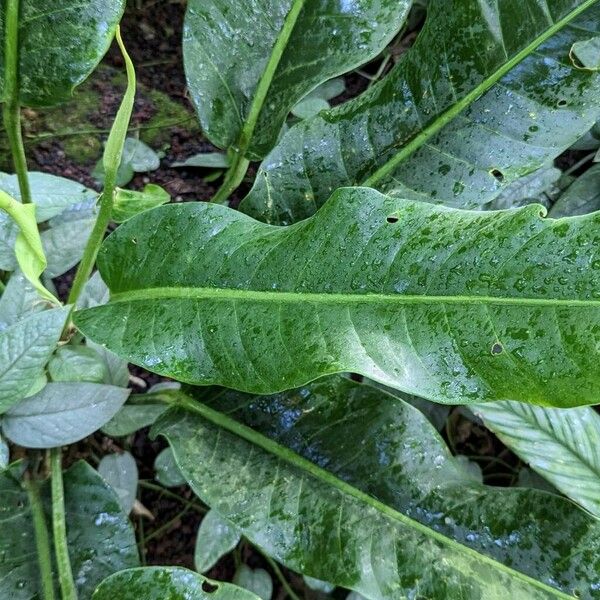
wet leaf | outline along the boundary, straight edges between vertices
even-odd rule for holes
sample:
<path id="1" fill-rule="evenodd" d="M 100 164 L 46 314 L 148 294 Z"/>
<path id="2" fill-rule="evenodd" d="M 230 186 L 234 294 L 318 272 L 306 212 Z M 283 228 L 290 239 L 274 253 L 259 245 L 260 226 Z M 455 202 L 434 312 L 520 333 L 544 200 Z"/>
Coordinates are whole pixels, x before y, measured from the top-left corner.
<path id="1" fill-rule="evenodd" d="M 122 509 L 125 514 L 129 514 L 133 507 L 136 498 L 138 483 L 138 469 L 134 458 L 128 451 L 121 454 L 112 454 L 103 457 L 98 466 L 98 471 L 105 481 L 111 486 L 118 496 Z"/>
<path id="2" fill-rule="evenodd" d="M 233 526 L 222 518 L 215 510 L 209 510 L 202 520 L 198 530 L 195 546 L 194 561 L 194 566 L 198 572 L 203 573 L 208 571 L 213 568 L 218 561 L 236 547 L 241 538 L 239 531 Z"/>
<path id="3" fill-rule="evenodd" d="M 94 589 L 101 581 L 114 572 L 137 566 L 139 562 L 134 532 L 126 516 L 122 511 L 115 493 L 87 463 L 80 461 L 65 472 L 64 484 L 68 547 L 76 587 L 80 598 L 90 598 Z M 0 495 L 4 499 L 0 511 L 0 597 L 10 599 L 42 598 L 30 500 L 21 483 L 22 464 L 17 463 L 4 472 L 0 472 Z M 46 483 L 42 490 L 46 511 L 46 525 L 50 525 L 50 512 L 49 487 Z"/>
<path id="4" fill-rule="evenodd" d="M 28 448 L 51 448 L 73 443 L 82 439 L 99 429 L 113 417 L 128 397 L 130 390 L 114 386 L 85 382 L 63 382 L 61 383 L 48 383 L 39 393 L 25 399 L 8 410 L 3 416 L 2 425 L 3 433 L 13 442 Z"/>
<path id="5" fill-rule="evenodd" d="M 271 396 L 249 396 L 226 389 L 204 403 L 179 397 L 180 408 L 172 408 L 156 424 L 152 432 L 166 437 L 187 480 L 199 498 L 240 529 L 241 533 L 287 567 L 313 577 L 356 590 L 369 599 L 428 598 L 564 598 L 566 593 L 588 598 L 597 597 L 600 523 L 564 498 L 536 490 L 482 486 L 467 476 L 422 413 L 384 391 L 339 377 L 329 377 L 300 389 Z"/>
<path id="6" fill-rule="evenodd" d="M 359 2 L 333 2 L 326 0 L 248 0 L 241 9 L 238 0 L 189 0 L 185 19 L 183 48 L 187 83 L 204 132 L 213 144 L 222 149 L 249 146 L 247 156 L 259 160 L 272 147 L 291 108 L 308 93 L 324 81 L 351 70 L 373 58 L 387 45 L 404 21 L 411 4 L 410 0 L 366 0 Z"/>
<path id="7" fill-rule="evenodd" d="M 46 302 L 42 300 L 35 289 L 28 281 L 23 274 L 17 271 L 11 275 L 4 291 L 0 297 L 0 333 L 16 322 L 29 315 L 42 310 L 48 306 Z"/>
<path id="8" fill-rule="evenodd" d="M 116 574 L 103 581 L 93 595 L 92 600 L 138 600 L 142 599 L 147 600 L 189 600 L 260 600 L 256 595 L 229 583 L 223 583 L 208 579 L 192 571 L 178 567 L 146 567 L 137 569 L 131 569 Z"/>
<path id="9" fill-rule="evenodd" d="M 566 495 L 600 518 L 600 432 L 600 417 L 593 408 L 583 407 L 569 410 L 530 406 L 517 402 L 502 402 L 474 406 L 473 411 L 484 421 L 485 425 L 499 437 L 503 443 L 521 457 L 534 470 Z"/>
<path id="10" fill-rule="evenodd" d="M 478 0 L 432 0 L 428 6 L 428 17 L 417 40 L 384 79 L 353 100 L 292 127 L 263 162 L 252 190 L 241 205 L 241 210 L 269 223 L 288 224 L 312 215 L 339 186 L 366 185 L 385 191 L 399 190 L 401 196 L 463 208 L 481 208 L 493 200 L 508 184 L 550 162 L 583 135 L 600 118 L 600 74 L 576 69 L 569 60 L 569 51 L 574 42 L 589 38 L 600 24 L 600 5 L 591 0 L 567 0 L 531 2 L 516 0 L 493 2 Z"/>
<path id="11" fill-rule="evenodd" d="M 551 209 L 549 214 L 553 217 L 557 218 L 566 216 L 581 215 L 600 210 L 600 164 L 591 167 L 583 174 L 575 180 L 559 198 Z"/>
<path id="12" fill-rule="evenodd" d="M 110 45 L 125 5 L 125 0 L 35 0 L 21 0 L 20 5 L 19 36 L 19 81 L 18 98 L 22 105 L 34 107 L 46 107 L 68 100 L 71 96 L 75 87 L 84 81 L 99 63 Z M 0 94 L 2 101 L 6 101 L 4 86 L 5 43 L 4 26 L 6 11 L 5 2 L 0 7 Z"/>
<path id="13" fill-rule="evenodd" d="M 45 365 L 54 351 L 61 334 L 70 310 L 66 308 L 58 308 L 33 314 L 17 322 L 0 333 L 0 415 L 26 396 L 36 378 L 43 374 Z"/>
<path id="14" fill-rule="evenodd" d="M 4 470 L 8 466 L 9 462 L 9 458 L 10 452 L 8 445 L 5 439 L 0 434 L 0 471 Z"/>
<path id="15" fill-rule="evenodd" d="M 141 404 L 124 405 L 114 417 L 102 427 L 102 431 L 107 435 L 113 437 L 123 437 L 131 434 L 143 428 L 153 424 L 159 416 L 167 410 L 167 406 L 161 403 L 155 404 L 139 405 Z"/>
<path id="16" fill-rule="evenodd" d="M 577 219 L 554 220 L 541 218 L 539 205 L 501 212 L 463 211 L 384 196 L 369 188 L 338 190 L 316 216 L 288 228 L 264 225 L 228 208 L 202 203 L 163 206 L 128 221 L 108 238 L 98 256 L 99 269 L 113 296 L 108 304 L 76 313 L 73 320 L 86 336 L 129 361 L 153 371 L 189 383 L 222 385 L 250 392 L 269 393 L 290 388 L 334 372 L 356 372 L 406 392 L 441 403 L 462 403 L 510 399 L 563 407 L 596 403 L 600 375 L 598 358 L 599 326 L 600 213 Z"/>

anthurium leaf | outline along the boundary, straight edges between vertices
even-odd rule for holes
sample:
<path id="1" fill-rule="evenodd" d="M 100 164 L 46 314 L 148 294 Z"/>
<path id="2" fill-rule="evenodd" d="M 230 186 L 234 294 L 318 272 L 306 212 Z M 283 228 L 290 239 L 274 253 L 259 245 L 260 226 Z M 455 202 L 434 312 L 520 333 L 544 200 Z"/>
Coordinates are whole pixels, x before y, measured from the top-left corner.
<path id="1" fill-rule="evenodd" d="M 9 463 L 9 459 L 10 451 L 7 443 L 5 439 L 0 435 L 0 471 L 5 469 Z"/>
<path id="2" fill-rule="evenodd" d="M 194 566 L 198 572 L 203 573 L 209 570 L 225 555 L 235 548 L 239 542 L 241 538 L 239 531 L 232 525 L 226 521 L 214 510 L 209 510 L 202 520 L 198 530 L 195 546 L 194 561 Z"/>
<path id="3" fill-rule="evenodd" d="M 52 380 L 56 382 L 83 381 L 102 383 L 106 377 L 106 371 L 105 366 L 100 356 L 92 349 L 82 345 L 73 345 L 69 344 L 58 348 L 48 364 L 48 372 Z"/>
<path id="4" fill-rule="evenodd" d="M 21 401 L 4 414 L 2 424 L 4 435 L 13 442 L 25 447 L 34 448 L 51 448 L 73 443 L 82 439 L 99 429 L 113 417 L 128 397 L 130 390 L 119 387 L 87 382 L 49 383 L 37 394 Z"/>
<path id="5" fill-rule="evenodd" d="M 329 0 L 249 0 L 242 5 L 236 0 L 189 0 L 185 19 L 183 47 L 187 83 L 203 129 L 212 143 L 222 149 L 245 147 L 248 156 L 257 159 L 265 155 L 273 145 L 291 108 L 310 91 L 323 82 L 352 69 L 374 57 L 387 45 L 404 21 L 411 4 L 411 0 L 366 0 L 359 2 L 336 2 Z"/>
<path id="6" fill-rule="evenodd" d="M 230 163 L 229 159 L 226 154 L 218 152 L 211 152 L 207 153 L 198 153 L 182 161 L 173 163 L 171 167 L 190 167 L 213 168 L 227 168 Z"/>
<path id="7" fill-rule="evenodd" d="M 479 208 L 489 203 L 512 181 L 547 164 L 584 134 L 600 116 L 600 73 L 579 70 L 569 61 L 569 51 L 574 42 L 588 38 L 599 30 L 600 6 L 593 0 L 568 0 L 529 2 L 518 0 L 491 2 L 480 0 L 432 0 L 428 6 L 428 17 L 417 41 L 383 80 L 352 101 L 291 127 L 263 163 L 254 186 L 240 209 L 270 223 L 290 223 L 311 215 L 339 186 L 366 185 L 385 191 L 401 188 L 404 196 L 464 208 Z"/>
<path id="8" fill-rule="evenodd" d="M 170 448 L 164 448 L 158 455 L 154 463 L 155 477 L 157 481 L 166 487 L 175 487 L 186 484 L 186 480 L 181 473 Z"/>
<path id="9" fill-rule="evenodd" d="M 43 222 L 59 215 L 69 207 L 94 200 L 98 196 L 97 192 L 75 181 L 46 173 L 33 171 L 28 173 L 28 179 L 33 203 L 36 205 L 36 221 Z M 20 202 L 21 196 L 17 176 L 4 173 L 0 173 L 0 189 L 4 191 Z"/>
<path id="10" fill-rule="evenodd" d="M 93 595 L 92 600 L 113 600 L 117 598 L 121 600 L 163 600 L 167 599 L 172 600 L 260 600 L 258 596 L 229 583 L 224 583 L 211 580 L 189 570 L 179 567 L 144 567 L 146 568 L 130 569 L 117 573 L 108 578 L 98 587 Z"/>
<path id="11" fill-rule="evenodd" d="M 172 408 L 155 424 L 153 432 L 166 437 L 186 478 L 197 495 L 266 552 L 291 569 L 358 591 L 371 600 L 409 598 L 510 598 L 597 597 L 600 523 L 564 498 L 536 490 L 485 487 L 466 477 L 437 433 L 418 410 L 381 390 L 333 376 L 300 389 L 271 396 L 248 396 L 226 390 L 206 403 L 179 398 L 180 408 Z"/>
<path id="12" fill-rule="evenodd" d="M 143 428 L 153 424 L 159 416 L 167 410 L 167 405 L 160 403 L 148 404 L 127 404 L 121 408 L 113 418 L 102 427 L 102 431 L 107 435 L 114 437 L 121 437 L 129 435 Z"/>
<path id="13" fill-rule="evenodd" d="M 591 167 L 571 184 L 552 207 L 549 214 L 553 217 L 560 217 L 585 214 L 600 210 L 600 164 L 596 164 Z"/>
<path id="14" fill-rule="evenodd" d="M 118 223 L 124 222 L 139 213 L 156 207 L 169 202 L 171 197 L 168 192 L 161 187 L 155 184 L 147 184 L 141 191 L 127 190 L 117 188 L 115 195 L 111 219 Z"/>
<path id="15" fill-rule="evenodd" d="M 18 74 L 19 82 L 18 97 L 20 104 L 33 107 L 50 106 L 69 99 L 75 87 L 84 81 L 94 69 L 108 49 L 125 5 L 124 0 L 25 0 L 20 1 L 20 13 L 18 37 L 19 70 Z M 0 100 L 5 101 L 4 69 L 5 41 L 4 27 L 6 8 L 4 2 L 0 8 Z"/>
<path id="16" fill-rule="evenodd" d="M 543 219 L 538 205 L 515 210 L 482 213 L 458 210 L 386 196 L 364 187 L 338 190 L 316 216 L 286 228 L 261 224 L 231 209 L 203 203 L 165 206 L 142 214 L 123 225 L 106 240 L 97 259 L 100 271 L 113 296 L 109 304 L 76 313 L 74 320 L 86 336 L 131 362 L 184 382 L 222 385 L 251 392 L 270 393 L 303 384 L 328 373 L 351 371 L 438 403 L 462 403 L 510 399 L 561 406 L 597 403 L 600 375 L 598 357 L 600 309 L 598 270 L 600 266 L 600 214 L 561 220 Z"/>
<path id="17" fill-rule="evenodd" d="M 0 415 L 26 396 L 36 378 L 41 375 L 48 360 L 54 351 L 59 340 L 69 312 L 67 308 L 58 308 L 33 314 L 19 321 L 0 333 Z"/>
<path id="18" fill-rule="evenodd" d="M 67 529 L 67 539 L 74 580 L 80 599 L 90 598 L 95 587 L 112 573 L 138 566 L 139 562 L 134 533 L 126 515 L 122 512 L 115 493 L 96 471 L 84 462 L 78 462 L 65 472 L 64 479 L 65 506 Z M 42 598 L 31 506 L 31 497 L 23 486 L 20 475 L 22 468 L 18 463 L 0 473 L 0 493 L 3 499 L 0 516 L 0 597 L 8 599 Z M 44 485 L 41 491 L 45 507 L 47 526 L 51 524 L 49 485 Z"/>
<path id="19" fill-rule="evenodd" d="M 508 401 L 474 406 L 473 410 L 498 437 L 536 471 L 566 495 L 600 518 L 600 432 L 600 416 L 593 408 L 583 407 L 569 410 L 530 406 L 522 403 Z"/>
<path id="20" fill-rule="evenodd" d="M 8 327 L 24 317 L 30 314 L 41 311 L 49 305 L 41 298 L 35 289 L 23 274 L 17 271 L 13 273 L 7 283 L 4 291 L 0 297 L 0 332 L 5 331 Z"/>
<path id="21" fill-rule="evenodd" d="M 253 569 L 242 563 L 235 572 L 233 582 L 239 586 L 254 593 L 262 600 L 271 600 L 273 592 L 273 583 L 271 577 L 268 572 L 263 569 Z"/>
<path id="22" fill-rule="evenodd" d="M 103 457 L 98 466 L 98 472 L 103 478 L 115 491 L 119 499 L 122 509 L 125 514 L 129 514 L 133 506 L 136 499 L 138 480 L 138 469 L 134 458 L 128 451 L 121 454 L 113 454 Z"/>
<path id="23" fill-rule="evenodd" d="M 45 254 L 47 258 L 46 274 L 50 277 L 57 277 L 63 274 L 77 264 L 81 259 L 85 247 L 95 222 L 97 214 L 95 198 L 70 207 L 57 216 L 50 220 L 48 229 L 42 231 L 41 238 Z"/>
<path id="24" fill-rule="evenodd" d="M 580 41 L 574 43 L 571 50 L 571 56 L 575 61 L 576 66 L 580 66 L 582 68 L 596 71 L 600 69 L 600 36 L 596 36 L 589 39 Z"/>

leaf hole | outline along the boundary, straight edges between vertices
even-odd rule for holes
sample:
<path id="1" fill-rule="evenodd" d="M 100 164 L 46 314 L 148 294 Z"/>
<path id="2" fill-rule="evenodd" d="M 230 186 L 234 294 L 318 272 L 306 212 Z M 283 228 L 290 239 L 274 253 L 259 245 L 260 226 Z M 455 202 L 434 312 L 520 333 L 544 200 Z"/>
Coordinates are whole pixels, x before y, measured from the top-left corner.
<path id="1" fill-rule="evenodd" d="M 502 182 L 504 181 L 504 174 L 499 169 L 495 168 L 489 171 L 490 173 L 497 181 Z"/>
<path id="2" fill-rule="evenodd" d="M 202 589 L 205 593 L 210 594 L 214 593 L 215 592 L 219 589 L 219 586 L 206 580 L 202 582 Z"/>
<path id="3" fill-rule="evenodd" d="M 399 219 L 399 217 L 395 215 L 389 215 L 386 219 L 387 223 L 394 224 L 392 223 L 397 223 Z"/>
<path id="4" fill-rule="evenodd" d="M 497 355 L 501 354 L 504 350 L 503 345 L 499 342 L 497 342 L 492 345 L 491 352 L 492 355 Z"/>
<path id="5" fill-rule="evenodd" d="M 563 107 L 567 106 L 567 100 L 563 99 L 561 99 L 557 102 L 557 106 L 559 107 Z"/>

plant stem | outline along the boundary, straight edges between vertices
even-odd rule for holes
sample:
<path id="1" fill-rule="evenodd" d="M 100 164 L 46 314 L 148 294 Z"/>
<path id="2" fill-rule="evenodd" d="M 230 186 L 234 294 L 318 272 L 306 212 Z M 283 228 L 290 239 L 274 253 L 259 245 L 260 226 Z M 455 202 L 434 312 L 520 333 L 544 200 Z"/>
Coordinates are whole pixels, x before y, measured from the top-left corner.
<path id="1" fill-rule="evenodd" d="M 254 546 L 264 558 L 267 562 L 273 571 L 288 595 L 292 600 L 300 600 L 299 596 L 294 592 L 289 583 L 283 574 L 277 563 L 267 554 L 263 551 L 258 546 Z"/>
<path id="2" fill-rule="evenodd" d="M 19 95 L 19 55 L 18 46 L 19 8 L 19 0 L 7 0 L 6 4 L 5 27 L 5 90 L 6 100 L 3 107 L 3 120 L 9 144 L 15 170 L 18 180 L 22 204 L 31 203 L 31 196 L 27 171 L 27 166 L 21 130 Z"/>
<path id="3" fill-rule="evenodd" d="M 67 543 L 62 466 L 62 452 L 60 448 L 50 449 L 51 475 L 52 524 L 53 526 L 54 544 L 59 581 L 62 594 L 62 600 L 77 600 L 77 594 L 73 578 Z"/>
<path id="4" fill-rule="evenodd" d="M 41 588 L 41 596 L 42 600 L 55 600 L 52 569 L 52 563 L 48 531 L 42 503 L 37 482 L 26 475 L 24 482 L 24 486 L 27 492 L 32 515 L 40 576 Z"/>
<path id="5" fill-rule="evenodd" d="M 127 88 L 111 129 L 106 145 L 103 160 L 105 175 L 104 188 L 99 201 L 100 206 L 98 215 L 84 251 L 82 259 L 77 270 L 73 284 L 68 297 L 68 304 L 75 304 L 92 271 L 107 228 L 111 218 L 118 167 L 121 161 L 124 142 L 129 124 L 135 98 L 136 80 L 134 67 L 121 39 L 119 27 L 117 29 L 116 38 L 125 62 L 127 74 Z"/>
<path id="6" fill-rule="evenodd" d="M 306 0 L 293 0 L 291 8 L 286 16 L 279 34 L 273 47 L 271 54 L 259 81 L 247 116 L 243 124 L 235 151 L 235 156 L 221 187 L 213 198 L 212 202 L 224 203 L 232 192 L 239 186 L 248 167 L 246 156 L 257 123 L 277 68 L 294 29 L 297 20 Z"/>
<path id="7" fill-rule="evenodd" d="M 247 171 L 249 164 L 249 160 L 245 159 L 240 151 L 236 153 L 232 163 L 226 173 L 223 183 L 210 201 L 219 204 L 225 204 L 230 195 L 239 187 Z"/>

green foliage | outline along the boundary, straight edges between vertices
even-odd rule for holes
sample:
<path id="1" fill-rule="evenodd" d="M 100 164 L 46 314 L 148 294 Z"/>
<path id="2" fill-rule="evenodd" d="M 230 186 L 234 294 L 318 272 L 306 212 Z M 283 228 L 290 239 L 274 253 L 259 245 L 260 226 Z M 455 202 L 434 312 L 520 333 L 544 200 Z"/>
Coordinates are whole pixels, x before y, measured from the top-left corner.
<path id="1" fill-rule="evenodd" d="M 565 0 L 536 3 L 507 0 L 494 5 L 476 0 L 432 0 L 419 38 L 384 79 L 353 100 L 290 128 L 262 164 L 253 188 L 240 209 L 266 222 L 288 224 L 312 215 L 339 186 L 366 185 L 405 197 L 463 208 L 478 208 L 490 203 L 508 184 L 548 163 L 583 135 L 600 116 L 600 73 L 578 70 L 569 60 L 570 47 L 578 40 L 585 40 L 599 31 L 600 5 L 590 0 Z M 515 27 L 514 23 L 527 23 L 527 27 Z"/>
<path id="2" fill-rule="evenodd" d="M 98 259 L 101 274 L 111 290 L 111 303 L 76 313 L 74 321 L 85 335 L 140 366 L 189 383 L 222 385 L 250 392 L 269 393 L 299 385 L 329 373 L 352 371 L 422 397 L 446 404 L 511 399 L 561 407 L 597 402 L 598 284 L 599 214 L 572 220 L 543 219 L 539 205 L 503 212 L 468 212 L 385 196 L 370 189 L 339 189 L 317 215 L 293 226 L 279 228 L 261 224 L 233 210 L 206 204 L 172 205 L 141 214 L 118 229 L 105 243 Z M 590 249 L 583 260 L 576 249 L 582 245 Z"/>

